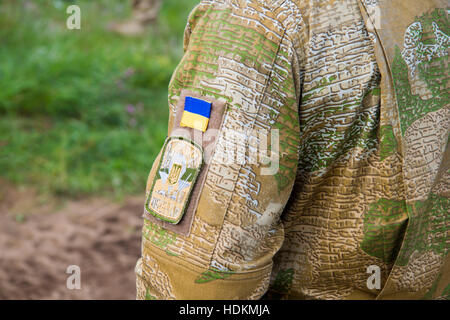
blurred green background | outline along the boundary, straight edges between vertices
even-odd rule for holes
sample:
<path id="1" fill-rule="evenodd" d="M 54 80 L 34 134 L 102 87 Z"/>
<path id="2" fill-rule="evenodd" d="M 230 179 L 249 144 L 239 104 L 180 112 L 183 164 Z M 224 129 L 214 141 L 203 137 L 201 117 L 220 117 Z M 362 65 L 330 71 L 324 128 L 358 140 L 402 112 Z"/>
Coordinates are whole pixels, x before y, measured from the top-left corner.
<path id="1" fill-rule="evenodd" d="M 130 16 L 131 6 L 129 0 L 81 0 L 77 1 L 49 0 L 2 0 L 0 4 L 0 178 L 18 185 L 32 186 L 42 193 L 71 197 L 94 195 L 121 197 L 128 194 L 143 193 L 148 173 L 166 135 L 168 118 L 167 87 L 172 73 L 183 53 L 183 34 L 188 15 L 198 0 L 164 0 L 157 22 L 150 26 L 141 37 L 124 37 L 106 30 L 109 22 L 124 20 Z M 81 7 L 81 30 L 66 29 L 66 7 L 75 3 Z"/>

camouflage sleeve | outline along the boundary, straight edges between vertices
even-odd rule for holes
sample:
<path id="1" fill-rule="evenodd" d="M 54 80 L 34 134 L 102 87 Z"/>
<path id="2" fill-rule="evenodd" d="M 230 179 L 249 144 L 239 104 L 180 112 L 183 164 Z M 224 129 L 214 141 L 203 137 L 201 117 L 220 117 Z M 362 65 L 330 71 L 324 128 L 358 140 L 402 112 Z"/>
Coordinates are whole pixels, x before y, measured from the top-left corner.
<path id="1" fill-rule="evenodd" d="M 142 257 L 136 266 L 137 280 L 137 297 L 141 299 L 258 299 L 266 292 L 272 268 L 272 259 L 283 243 L 284 231 L 280 216 L 290 196 L 297 171 L 299 140 L 298 106 L 299 94 L 297 81 L 300 77 L 294 49 L 282 23 L 277 20 L 273 11 L 249 1 L 225 1 L 202 1 L 190 15 L 185 35 L 185 53 L 173 75 L 169 87 L 170 119 L 168 137 L 150 173 L 147 186 L 142 243 Z"/>

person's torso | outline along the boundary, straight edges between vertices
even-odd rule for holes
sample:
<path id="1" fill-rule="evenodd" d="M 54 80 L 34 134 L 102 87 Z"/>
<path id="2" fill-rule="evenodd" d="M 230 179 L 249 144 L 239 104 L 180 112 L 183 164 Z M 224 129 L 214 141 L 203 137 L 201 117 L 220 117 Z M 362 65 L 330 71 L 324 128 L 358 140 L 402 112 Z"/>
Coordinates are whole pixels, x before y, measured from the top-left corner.
<path id="1" fill-rule="evenodd" d="M 449 130 L 448 70 L 449 34 L 448 12 L 444 1 L 423 1 L 419 4 L 414 1 L 356 0 L 310 1 L 279 3 L 280 16 L 284 9 L 291 15 L 290 24 L 298 24 L 297 48 L 302 75 L 301 96 L 299 111 L 301 134 L 297 177 L 290 200 L 282 216 L 286 240 L 277 255 L 271 281 L 271 296 L 320 299 L 403 297 L 433 297 L 445 294 L 443 270 L 448 268 L 449 192 L 449 154 L 447 146 Z M 290 31 L 295 38 L 295 29 Z"/>

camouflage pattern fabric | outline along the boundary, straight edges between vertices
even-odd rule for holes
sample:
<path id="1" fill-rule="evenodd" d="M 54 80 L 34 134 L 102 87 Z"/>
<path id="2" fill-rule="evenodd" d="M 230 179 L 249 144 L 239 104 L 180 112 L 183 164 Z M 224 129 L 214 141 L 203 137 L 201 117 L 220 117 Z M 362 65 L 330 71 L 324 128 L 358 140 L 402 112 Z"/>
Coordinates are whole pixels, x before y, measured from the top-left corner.
<path id="1" fill-rule="evenodd" d="M 180 233 L 157 222 L 148 212 L 144 213 L 142 256 L 136 266 L 138 299 L 439 299 L 450 296 L 449 226 L 450 168 L 449 132 L 450 121 L 448 71 L 449 37 L 448 3 L 440 0 L 407 1 L 369 0 L 283 0 L 263 1 L 203 0 L 190 14 L 185 33 L 185 53 L 169 84 L 170 117 L 168 136 L 175 136 L 176 114 L 184 111 L 180 93 L 187 90 L 197 97 L 226 104 L 210 160 L 202 174 L 205 178 L 196 182 L 200 190 L 195 197 L 195 213 L 188 233 Z M 279 156 L 278 169 L 272 174 L 262 174 L 264 165 L 251 161 L 249 153 L 255 145 L 261 144 L 260 130 L 267 132 L 278 131 L 278 143 L 270 142 L 268 149 L 276 149 Z M 380 288 L 368 288 L 369 266 L 376 266 L 380 271 Z M 153 165 L 147 184 L 147 198 L 164 154 L 163 149 Z M 237 147 L 238 160 L 230 164 L 222 161 L 228 145 Z"/>

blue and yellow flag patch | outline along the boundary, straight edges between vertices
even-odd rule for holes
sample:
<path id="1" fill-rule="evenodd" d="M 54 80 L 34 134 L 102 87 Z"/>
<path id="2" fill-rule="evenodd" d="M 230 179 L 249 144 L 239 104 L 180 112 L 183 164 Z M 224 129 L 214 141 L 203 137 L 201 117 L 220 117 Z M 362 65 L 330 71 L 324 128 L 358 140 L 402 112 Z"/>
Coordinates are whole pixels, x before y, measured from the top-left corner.
<path id="1" fill-rule="evenodd" d="M 199 99 L 187 96 L 185 99 L 185 105 L 180 124 L 181 127 L 188 127 L 196 129 L 205 132 L 208 126 L 209 121 L 211 112 L 211 107 L 212 103 Z"/>

